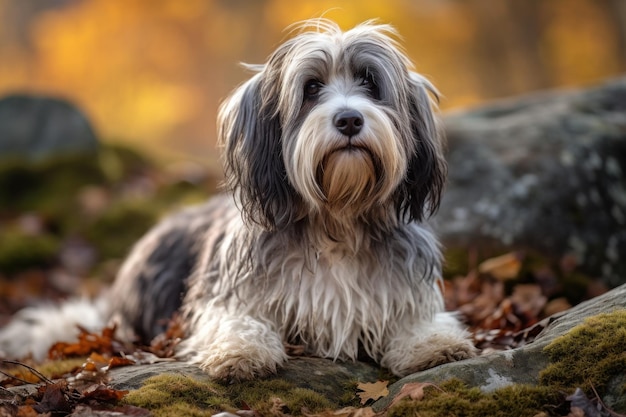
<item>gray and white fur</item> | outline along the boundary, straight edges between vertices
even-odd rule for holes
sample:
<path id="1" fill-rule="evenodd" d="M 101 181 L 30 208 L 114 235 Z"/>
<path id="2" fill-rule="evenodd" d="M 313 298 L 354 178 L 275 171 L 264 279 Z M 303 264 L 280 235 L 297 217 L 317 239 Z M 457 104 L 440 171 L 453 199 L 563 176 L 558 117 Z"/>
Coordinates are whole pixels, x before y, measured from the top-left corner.
<path id="1" fill-rule="evenodd" d="M 274 373 L 288 359 L 283 343 L 303 344 L 309 354 L 341 360 L 355 360 L 360 349 L 399 376 L 442 363 L 474 356 L 475 351 L 467 333 L 452 313 L 445 313 L 440 284 L 440 249 L 436 238 L 422 222 L 438 208 L 447 170 L 442 154 L 442 138 L 434 114 L 436 90 L 428 80 L 414 72 L 391 27 L 368 22 L 344 32 L 327 19 L 315 19 L 299 25 L 296 34 L 276 49 L 265 65 L 252 67 L 257 72 L 224 102 L 218 116 L 219 138 L 224 150 L 227 193 L 168 218 L 139 241 L 122 268 L 109 296 L 110 314 L 125 332 L 149 340 L 161 331 L 172 312 L 180 311 L 188 337 L 180 344 L 179 355 L 195 363 L 215 378 L 229 380 L 248 379 Z"/>

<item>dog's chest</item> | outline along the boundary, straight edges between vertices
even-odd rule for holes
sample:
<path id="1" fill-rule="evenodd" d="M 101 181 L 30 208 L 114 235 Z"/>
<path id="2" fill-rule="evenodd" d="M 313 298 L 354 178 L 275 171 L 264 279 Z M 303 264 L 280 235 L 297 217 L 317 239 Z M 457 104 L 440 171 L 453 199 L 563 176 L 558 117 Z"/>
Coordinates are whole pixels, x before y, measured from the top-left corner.
<path id="1" fill-rule="evenodd" d="M 388 324 L 398 312 L 398 304 L 407 302 L 406 298 L 411 296 L 409 288 L 404 291 L 395 276 L 402 273 L 389 264 L 381 265 L 381 261 L 366 257 L 339 256 L 333 253 L 319 253 L 312 259 L 291 255 L 267 277 L 270 284 L 265 289 L 264 315 L 276 325 L 278 331 L 288 340 L 302 341 L 312 353 L 324 356 L 354 358 L 357 353 L 359 342 L 367 344 L 375 351 L 380 347 Z"/>

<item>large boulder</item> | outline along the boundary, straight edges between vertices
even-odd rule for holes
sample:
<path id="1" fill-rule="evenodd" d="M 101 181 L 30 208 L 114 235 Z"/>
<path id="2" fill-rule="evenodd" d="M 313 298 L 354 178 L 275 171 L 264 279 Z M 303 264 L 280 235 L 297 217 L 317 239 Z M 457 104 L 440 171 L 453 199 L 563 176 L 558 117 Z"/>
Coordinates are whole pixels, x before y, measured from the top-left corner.
<path id="1" fill-rule="evenodd" d="M 6 159 L 35 162 L 52 157 L 71 154 L 93 153 L 97 148 L 98 142 L 91 126 L 85 115 L 73 105 L 65 100 L 48 97 L 20 94 L 15 94 L 0 99 L 0 160 Z"/>
<path id="2" fill-rule="evenodd" d="M 583 270 L 613 287 L 626 281 L 626 153 L 626 77 L 586 90 L 548 92 L 504 101 L 473 110 L 447 114 L 444 120 L 448 139 L 449 184 L 434 224 L 446 247 L 461 250 L 471 247 L 491 256 L 494 251 L 529 249 L 559 261 L 563 256 L 573 257 Z"/>

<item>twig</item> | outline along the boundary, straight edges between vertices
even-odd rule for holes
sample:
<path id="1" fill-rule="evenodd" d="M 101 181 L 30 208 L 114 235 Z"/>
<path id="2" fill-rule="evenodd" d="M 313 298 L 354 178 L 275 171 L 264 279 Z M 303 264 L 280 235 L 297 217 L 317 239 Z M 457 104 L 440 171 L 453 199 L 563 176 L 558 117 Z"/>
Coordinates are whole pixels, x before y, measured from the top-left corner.
<path id="1" fill-rule="evenodd" d="M 612 410 L 604 403 L 593 385 L 594 384 L 590 384 L 591 388 L 595 394 L 596 398 L 600 404 L 611 416 L 618 417 L 626 417 L 626 415 L 618 413 Z"/>
<path id="2" fill-rule="evenodd" d="M 9 378 L 14 379 L 21 382 L 25 384 L 29 384 L 32 382 L 20 378 L 16 376 L 10 374 L 1 370 L 0 369 L 0 374 L 1 374 Z"/>
<path id="3" fill-rule="evenodd" d="M 5 392 L 11 394 L 12 394 L 14 393 L 10 390 L 4 387 L 0 386 L 0 391 Z"/>
<path id="4" fill-rule="evenodd" d="M 18 361 L 8 360 L 2 360 L 2 363 L 16 365 L 21 366 L 27 369 L 41 380 L 47 384 L 53 384 L 53 382 L 38 371 L 30 366 L 25 364 Z M 0 370 L 0 372 L 7 376 L 28 384 L 30 382 L 21 379 L 12 375 L 6 373 Z"/>

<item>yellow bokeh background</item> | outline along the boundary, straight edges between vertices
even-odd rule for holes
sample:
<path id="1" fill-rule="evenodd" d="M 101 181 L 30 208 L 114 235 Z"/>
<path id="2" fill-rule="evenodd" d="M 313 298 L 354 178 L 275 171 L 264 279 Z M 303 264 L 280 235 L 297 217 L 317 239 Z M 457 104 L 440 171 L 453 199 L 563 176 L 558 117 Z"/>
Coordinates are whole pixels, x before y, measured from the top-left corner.
<path id="1" fill-rule="evenodd" d="M 64 97 L 74 102 L 88 114 L 102 140 L 119 141 L 143 148 L 159 157 L 211 158 L 214 154 L 215 118 L 218 104 L 230 90 L 249 76 L 238 62 L 261 63 L 287 34 L 283 30 L 292 23 L 308 18 L 323 16 L 335 20 L 345 29 L 365 20 L 375 18 L 394 25 L 402 35 L 403 43 L 418 70 L 434 82 L 443 93 L 442 109 L 446 110 L 474 105 L 493 99 L 549 88 L 592 84 L 626 71 L 626 0 L 392 0 L 318 0 L 68 0 L 42 1 L 0 0 L 0 96 L 16 92 L 26 92 Z"/>

